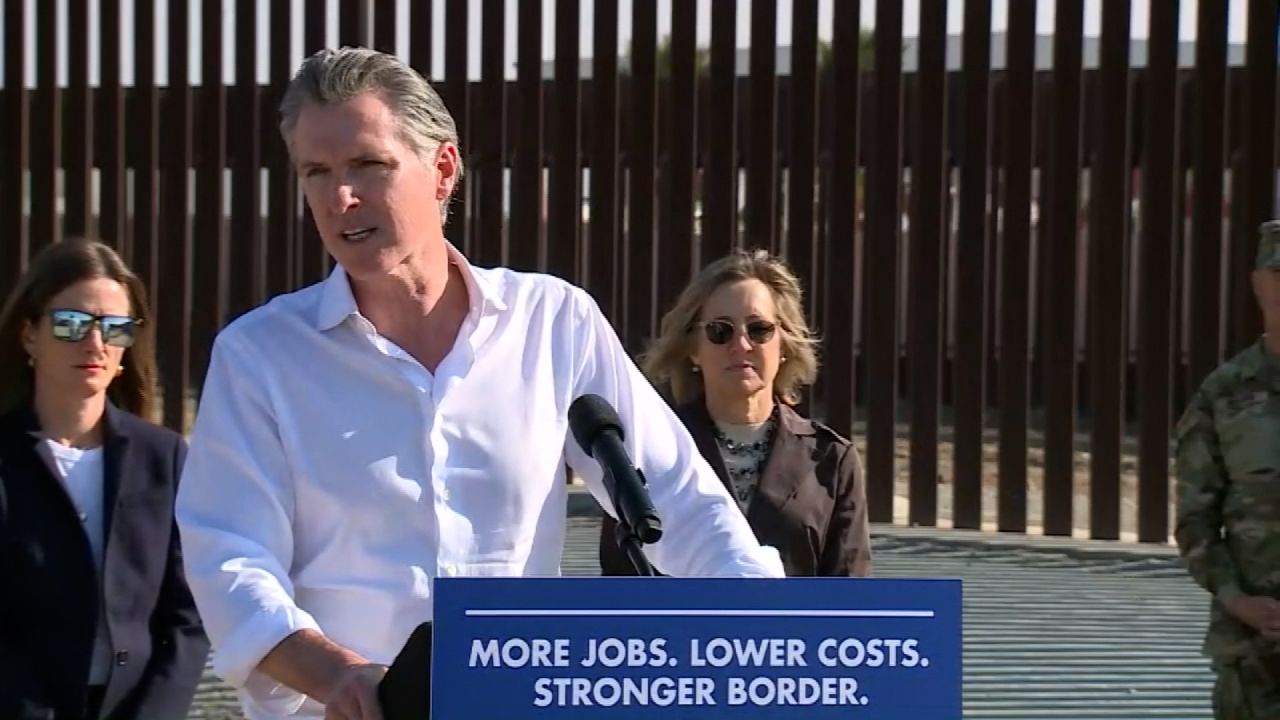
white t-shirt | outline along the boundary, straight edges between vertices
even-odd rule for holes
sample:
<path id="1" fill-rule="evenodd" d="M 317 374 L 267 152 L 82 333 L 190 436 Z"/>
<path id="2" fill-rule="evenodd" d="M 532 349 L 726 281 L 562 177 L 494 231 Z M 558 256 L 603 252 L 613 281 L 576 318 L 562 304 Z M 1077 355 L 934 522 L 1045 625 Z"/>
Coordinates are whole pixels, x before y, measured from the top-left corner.
<path id="1" fill-rule="evenodd" d="M 65 446 L 52 440 L 46 440 L 45 445 L 76 508 L 89 541 L 100 587 L 104 560 L 105 538 L 105 517 L 103 456 L 101 447 L 84 449 Z M 108 681 L 111 667 L 112 651 L 102 605 L 99 599 L 99 620 L 89 679 L 90 685 L 103 685 Z"/>

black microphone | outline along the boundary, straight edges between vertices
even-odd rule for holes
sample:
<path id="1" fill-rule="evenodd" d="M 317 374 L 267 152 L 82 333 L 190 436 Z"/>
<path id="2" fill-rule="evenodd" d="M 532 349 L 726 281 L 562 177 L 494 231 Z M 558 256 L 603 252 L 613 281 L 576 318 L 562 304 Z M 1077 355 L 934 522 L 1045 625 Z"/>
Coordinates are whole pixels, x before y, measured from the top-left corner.
<path id="1" fill-rule="evenodd" d="M 575 399 L 568 410 L 568 421 L 572 433 L 579 446 L 599 463 L 604 471 L 605 482 L 619 520 L 626 524 L 640 542 L 650 544 L 658 541 L 662 536 L 661 522 L 649 496 L 642 473 L 631 462 L 624 445 L 625 431 L 617 414 L 610 404 L 598 395 L 588 394 Z"/>

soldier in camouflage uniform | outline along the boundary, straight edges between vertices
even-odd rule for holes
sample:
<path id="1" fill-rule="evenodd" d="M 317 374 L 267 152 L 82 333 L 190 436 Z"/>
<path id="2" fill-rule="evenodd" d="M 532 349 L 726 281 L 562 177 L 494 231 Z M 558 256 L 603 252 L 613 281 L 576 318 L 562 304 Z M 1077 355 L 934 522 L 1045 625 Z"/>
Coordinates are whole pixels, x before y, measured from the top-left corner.
<path id="1" fill-rule="evenodd" d="M 1252 284 L 1264 317 L 1265 332 L 1257 342 L 1220 366 L 1205 379 L 1176 428 L 1177 509 L 1176 538 L 1178 547 L 1194 580 L 1212 594 L 1210 623 L 1203 647 L 1218 675 L 1212 699 L 1216 719 L 1280 718 L 1280 428 L 1280 221 L 1263 224 Z"/>

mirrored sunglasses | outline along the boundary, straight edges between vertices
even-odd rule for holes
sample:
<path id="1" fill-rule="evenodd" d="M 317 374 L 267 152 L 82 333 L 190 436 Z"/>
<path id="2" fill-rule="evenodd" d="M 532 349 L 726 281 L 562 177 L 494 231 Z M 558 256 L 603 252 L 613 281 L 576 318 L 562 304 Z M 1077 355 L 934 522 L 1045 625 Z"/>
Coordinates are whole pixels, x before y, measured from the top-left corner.
<path id="1" fill-rule="evenodd" d="M 703 325 L 703 330 L 708 342 L 717 345 L 723 345 L 730 342 L 735 336 L 737 326 L 726 320 L 715 320 L 707 322 Z M 774 335 L 776 328 L 776 323 L 763 320 L 754 320 L 747 323 L 745 327 L 745 333 L 750 342 L 757 345 L 767 343 Z"/>
<path id="2" fill-rule="evenodd" d="M 99 325 L 104 344 L 125 348 L 131 347 L 135 340 L 135 329 L 143 321 L 127 316 L 105 315 L 94 315 L 83 311 L 70 309 L 53 309 L 49 314 L 53 336 L 60 341 L 71 342 L 79 342 L 86 338 L 94 324 Z"/>

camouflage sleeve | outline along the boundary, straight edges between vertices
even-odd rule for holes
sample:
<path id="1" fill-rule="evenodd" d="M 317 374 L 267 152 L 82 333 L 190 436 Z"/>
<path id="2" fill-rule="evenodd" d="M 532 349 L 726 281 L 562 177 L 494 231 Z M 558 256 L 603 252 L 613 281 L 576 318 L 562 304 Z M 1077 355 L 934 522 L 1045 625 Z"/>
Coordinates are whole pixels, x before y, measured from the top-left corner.
<path id="1" fill-rule="evenodd" d="M 1236 566 L 1222 537 L 1222 507 L 1226 492 L 1227 476 L 1208 404 L 1202 393 L 1197 393 L 1179 421 L 1176 432 L 1176 479 L 1177 507 L 1175 533 L 1177 545 L 1191 575 L 1196 582 L 1223 602 L 1241 594 Z"/>

